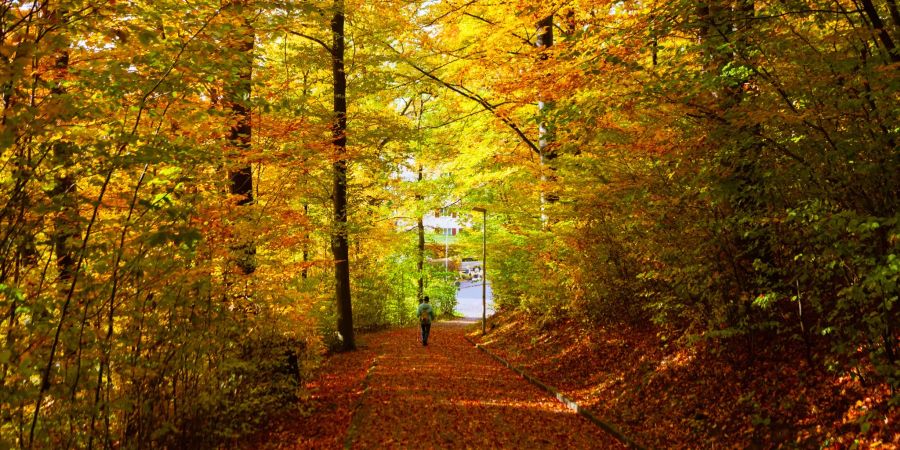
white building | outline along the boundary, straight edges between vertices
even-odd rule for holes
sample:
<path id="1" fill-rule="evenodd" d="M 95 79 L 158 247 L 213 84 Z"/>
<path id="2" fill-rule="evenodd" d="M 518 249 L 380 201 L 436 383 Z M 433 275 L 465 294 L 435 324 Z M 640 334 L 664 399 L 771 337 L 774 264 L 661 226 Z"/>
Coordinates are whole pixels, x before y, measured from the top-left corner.
<path id="1" fill-rule="evenodd" d="M 462 218 L 454 211 L 449 211 L 449 208 L 441 208 L 433 211 L 423 217 L 423 224 L 427 230 L 433 230 L 433 233 L 442 235 L 455 236 L 466 224 L 462 222 Z"/>

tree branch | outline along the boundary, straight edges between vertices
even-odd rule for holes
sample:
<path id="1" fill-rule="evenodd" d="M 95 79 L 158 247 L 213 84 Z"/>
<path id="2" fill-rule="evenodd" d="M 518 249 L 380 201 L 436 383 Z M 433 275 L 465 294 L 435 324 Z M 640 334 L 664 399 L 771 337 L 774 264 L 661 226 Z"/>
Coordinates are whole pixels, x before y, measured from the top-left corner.
<path id="1" fill-rule="evenodd" d="M 496 105 L 493 105 L 482 97 L 461 86 L 455 86 L 439 78 L 429 71 L 422 68 L 411 61 L 402 58 L 402 61 L 426 77 L 442 85 L 448 89 L 472 101 L 476 102 L 499 119 L 518 136 L 521 141 L 537 154 L 542 154 L 539 148 L 533 141 L 527 137 L 517 124 L 507 117 L 500 114 L 496 109 Z M 385 44 L 392 50 L 399 54 L 401 53 L 388 44 Z"/>
<path id="2" fill-rule="evenodd" d="M 304 38 L 314 42 L 322 46 L 330 55 L 333 54 L 331 47 L 321 40 L 317 38 L 298 32 L 291 30 L 284 30 L 287 32 L 296 36 Z"/>

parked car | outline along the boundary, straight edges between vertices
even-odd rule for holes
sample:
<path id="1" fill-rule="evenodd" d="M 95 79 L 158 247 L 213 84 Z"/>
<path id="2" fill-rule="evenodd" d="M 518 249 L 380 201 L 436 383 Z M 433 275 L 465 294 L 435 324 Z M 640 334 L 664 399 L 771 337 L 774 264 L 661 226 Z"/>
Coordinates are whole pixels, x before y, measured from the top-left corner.
<path id="1" fill-rule="evenodd" d="M 480 267 L 482 261 L 474 260 L 470 259 L 472 258 L 464 258 L 460 265 L 460 271 L 466 270 L 471 272 L 475 267 Z"/>

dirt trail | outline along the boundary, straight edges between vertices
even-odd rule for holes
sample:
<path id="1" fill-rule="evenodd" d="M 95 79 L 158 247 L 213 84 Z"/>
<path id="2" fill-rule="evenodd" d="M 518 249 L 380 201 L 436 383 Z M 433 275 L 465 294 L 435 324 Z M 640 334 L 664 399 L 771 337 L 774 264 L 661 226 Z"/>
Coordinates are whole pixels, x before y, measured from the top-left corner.
<path id="1" fill-rule="evenodd" d="M 377 355 L 376 364 L 368 379 L 368 389 L 353 420 L 348 441 L 355 448 L 594 448 L 624 448 L 621 444 L 535 386 L 473 347 L 464 337 L 465 321 L 438 322 L 433 326 L 428 348 L 417 342 L 417 330 L 408 328 L 375 334 L 369 337 L 369 349 Z"/>

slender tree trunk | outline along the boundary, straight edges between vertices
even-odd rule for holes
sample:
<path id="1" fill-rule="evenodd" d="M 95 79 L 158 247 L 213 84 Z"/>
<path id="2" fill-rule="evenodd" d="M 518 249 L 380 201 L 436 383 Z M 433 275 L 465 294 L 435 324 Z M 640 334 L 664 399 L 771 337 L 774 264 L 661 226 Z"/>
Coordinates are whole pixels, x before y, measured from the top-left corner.
<path id="1" fill-rule="evenodd" d="M 658 63 L 659 41 L 659 34 L 657 30 L 656 20 L 655 15 L 650 15 L 649 22 L 649 28 L 651 55 L 651 63 L 653 68 L 657 67 Z"/>
<path id="2" fill-rule="evenodd" d="M 554 160 L 559 156 L 551 143 L 554 137 L 553 128 L 548 122 L 546 116 L 552 105 L 539 98 L 538 104 L 539 124 L 539 141 L 538 145 L 542 170 L 542 181 L 553 183 L 556 179 L 556 169 Z M 542 50 L 546 50 L 553 45 L 554 37 L 553 28 L 554 18 L 552 14 L 537 22 L 537 34 L 536 47 Z M 550 190 L 545 186 L 542 190 L 541 201 L 542 205 L 556 203 L 560 198 L 554 190 Z M 539 57 L 543 61 L 550 57 L 543 51 Z"/>
<path id="3" fill-rule="evenodd" d="M 76 256 L 76 248 L 73 244 L 79 236 L 78 225 L 79 220 L 77 212 L 76 179 L 72 171 L 72 144 L 65 142 L 61 142 L 54 145 L 54 156 L 62 163 L 54 181 L 54 186 L 50 193 L 59 209 L 59 213 L 54 219 L 54 232 L 53 241 L 56 254 L 56 261 L 59 274 L 60 285 L 65 286 L 72 277 Z"/>
<path id="4" fill-rule="evenodd" d="M 237 43 L 233 45 L 233 50 L 237 52 L 241 60 L 236 80 L 232 82 L 226 94 L 228 105 L 235 120 L 229 131 L 228 142 L 232 159 L 241 159 L 251 149 L 252 125 L 251 107 L 250 105 L 253 57 L 255 34 L 253 27 L 248 18 L 248 13 L 244 10 L 249 7 L 247 0 L 237 0 L 228 6 L 240 22 L 238 29 Z M 248 205 L 254 202 L 252 165 L 246 164 L 229 171 L 230 193 L 239 197 L 238 205 Z M 240 236 L 237 243 L 233 245 L 235 263 L 244 274 L 252 274 L 256 268 L 256 247 L 250 236 Z"/>
<path id="5" fill-rule="evenodd" d="M 895 63 L 900 62 L 900 53 L 898 53 L 893 40 L 885 27 L 885 25 L 871 0 L 861 0 L 864 12 L 865 12 L 876 35 L 886 51 L 891 62 Z M 894 6 L 895 9 L 892 13 L 896 11 L 896 6 Z"/>
<path id="6" fill-rule="evenodd" d="M 425 232 L 423 220 L 424 213 L 418 217 L 417 224 L 418 235 L 417 256 L 417 265 L 418 281 L 417 300 L 421 301 L 424 297 L 424 265 L 425 243 Z M 418 172 L 418 180 L 420 183 L 423 179 L 423 168 L 420 164 Z M 416 197 L 420 202 L 422 199 L 422 195 L 417 195 Z"/>
<path id="7" fill-rule="evenodd" d="M 346 78 L 344 62 L 344 24 L 345 20 L 343 0 L 334 0 L 331 27 L 333 43 L 331 48 L 333 80 L 333 113 L 332 136 L 335 155 L 333 166 L 333 199 L 334 228 L 332 236 L 332 252 L 335 263 L 335 277 L 338 318 L 338 330 L 342 339 L 342 349 L 346 351 L 355 350 L 350 283 L 347 219 L 347 176 L 348 164 L 346 152 L 346 129 L 347 123 Z"/>
<path id="8" fill-rule="evenodd" d="M 50 195 L 59 213 L 54 219 L 54 229 L 53 242 L 56 253 L 56 261 L 59 274 L 60 285 L 65 286 L 67 281 L 72 278 L 76 260 L 76 247 L 75 242 L 80 234 L 79 227 L 79 218 L 77 204 L 77 191 L 76 178 L 73 167 L 73 158 L 76 147 L 70 142 L 62 140 L 54 144 L 53 151 L 54 162 L 61 168 L 56 174 Z M 67 48 L 62 48 L 56 54 L 54 63 L 55 75 L 54 84 L 51 89 L 51 97 L 57 101 L 67 92 L 63 85 L 69 66 L 69 53 Z M 66 11 L 48 11 L 50 23 L 56 23 L 65 20 Z"/>
<path id="9" fill-rule="evenodd" d="M 304 280 L 308 278 L 308 268 L 305 264 L 309 262 L 310 234 L 307 230 L 304 236 L 304 240 L 302 254 L 303 262 L 304 264 L 301 272 L 301 276 Z M 305 203 L 303 206 L 304 210 L 304 214 L 308 219 L 309 209 L 309 205 Z"/>

